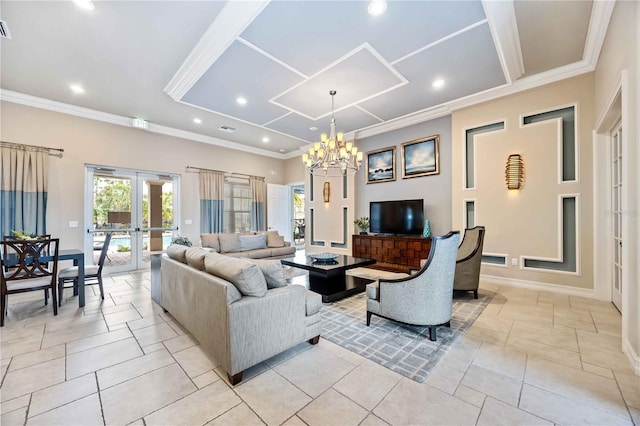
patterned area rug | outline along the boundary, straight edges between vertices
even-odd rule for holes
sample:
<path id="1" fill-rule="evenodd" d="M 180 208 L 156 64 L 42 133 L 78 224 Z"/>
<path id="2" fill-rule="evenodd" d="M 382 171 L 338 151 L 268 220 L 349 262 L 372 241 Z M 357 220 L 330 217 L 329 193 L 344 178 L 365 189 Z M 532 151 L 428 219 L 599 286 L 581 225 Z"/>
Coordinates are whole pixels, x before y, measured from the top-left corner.
<path id="1" fill-rule="evenodd" d="M 453 304 L 453 315 L 450 328 L 438 326 L 436 342 L 429 341 L 428 328 L 403 325 L 374 315 L 371 320 L 371 327 L 366 327 L 366 293 L 362 293 L 322 306 L 322 337 L 418 382 L 422 383 L 444 355 L 474 322 L 493 297 L 492 293 L 481 291 L 477 300 L 469 293 L 455 294 Z"/>

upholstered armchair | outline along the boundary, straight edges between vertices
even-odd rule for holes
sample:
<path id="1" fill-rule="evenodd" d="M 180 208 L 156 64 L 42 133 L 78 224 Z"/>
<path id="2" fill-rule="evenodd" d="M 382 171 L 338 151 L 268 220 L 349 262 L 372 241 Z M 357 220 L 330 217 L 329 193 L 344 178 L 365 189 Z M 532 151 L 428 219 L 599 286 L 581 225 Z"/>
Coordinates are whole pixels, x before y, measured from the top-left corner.
<path id="1" fill-rule="evenodd" d="M 456 264 L 454 283 L 454 290 L 467 291 L 473 291 L 475 299 L 478 299 L 478 291 L 481 262 L 485 229 L 483 226 L 477 226 L 465 230 L 464 238 L 458 249 Z"/>
<path id="2" fill-rule="evenodd" d="M 459 232 L 455 231 L 440 237 L 433 237 L 429 257 L 418 272 L 406 278 L 391 280 L 380 280 L 367 286 L 367 326 L 370 325 L 371 315 L 375 315 L 406 324 L 429 327 L 429 337 L 431 341 L 436 341 L 436 330 L 438 326 L 443 325 L 449 326 L 452 313 L 452 301 L 454 276 L 459 239 Z"/>

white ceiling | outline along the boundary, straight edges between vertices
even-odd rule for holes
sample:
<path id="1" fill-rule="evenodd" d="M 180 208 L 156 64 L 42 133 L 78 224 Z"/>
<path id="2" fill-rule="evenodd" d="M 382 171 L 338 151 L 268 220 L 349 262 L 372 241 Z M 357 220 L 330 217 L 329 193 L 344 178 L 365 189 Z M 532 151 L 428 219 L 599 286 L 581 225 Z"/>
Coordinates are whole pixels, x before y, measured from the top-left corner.
<path id="1" fill-rule="evenodd" d="M 0 43 L 2 99 L 128 125 L 134 116 L 150 121 L 150 130 L 279 157 L 290 157 L 329 128 L 331 109 L 329 90 L 336 89 L 335 108 L 338 129 L 357 139 L 445 114 L 465 105 L 593 70 L 613 8 L 611 2 L 571 1 L 391 1 L 381 17 L 367 14 L 367 1 L 158 1 L 96 1 L 94 10 L 86 11 L 67 1 L 0 1 L 0 19 L 6 23 L 12 39 Z M 69 84 L 82 84 L 85 94 L 72 94 Z M 233 134 L 219 131 L 220 125 L 238 129 Z M 438 77 L 446 82 L 440 89 L 431 86 Z M 235 100 L 242 95 L 248 102 L 242 107 Z"/>

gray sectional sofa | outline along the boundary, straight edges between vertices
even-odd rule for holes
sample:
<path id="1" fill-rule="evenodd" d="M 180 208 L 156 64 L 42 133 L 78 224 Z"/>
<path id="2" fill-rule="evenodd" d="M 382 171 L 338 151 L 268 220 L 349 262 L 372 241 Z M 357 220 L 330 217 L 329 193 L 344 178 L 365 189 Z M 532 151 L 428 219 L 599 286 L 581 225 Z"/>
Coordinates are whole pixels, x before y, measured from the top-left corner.
<path id="1" fill-rule="evenodd" d="M 201 244 L 203 248 L 228 256 L 237 257 L 244 257 L 256 259 L 265 258 L 280 258 L 291 257 L 295 255 L 296 249 L 276 231 L 237 233 L 201 234 Z"/>
<path id="2" fill-rule="evenodd" d="M 305 341 L 314 344 L 318 342 L 321 328 L 320 322 L 321 296 L 299 285 L 287 285 L 280 260 L 259 260 L 232 258 L 200 248 L 170 245 L 161 261 L 162 306 L 199 341 L 203 348 L 227 374 L 232 385 L 240 383 L 244 370 L 296 345 Z"/>

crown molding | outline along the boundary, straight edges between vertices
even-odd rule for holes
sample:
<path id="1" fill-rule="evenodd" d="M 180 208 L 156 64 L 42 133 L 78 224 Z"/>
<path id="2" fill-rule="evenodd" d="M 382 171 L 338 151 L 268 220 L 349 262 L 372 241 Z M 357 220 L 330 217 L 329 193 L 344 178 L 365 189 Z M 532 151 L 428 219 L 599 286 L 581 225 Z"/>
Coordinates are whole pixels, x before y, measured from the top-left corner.
<path id="1" fill-rule="evenodd" d="M 254 0 L 250 1 L 228 1 L 195 46 L 164 89 L 174 100 L 179 101 L 248 26 L 261 12 L 269 4 L 270 0 Z"/>
<path id="2" fill-rule="evenodd" d="M 48 110 L 80 117 L 109 123 L 129 127 L 131 127 L 131 118 L 108 113 L 51 100 L 4 89 L 0 89 L 0 100 Z"/>
<path id="3" fill-rule="evenodd" d="M 482 5 L 488 20 L 490 30 L 493 38 L 496 44 L 498 56 L 507 82 L 510 84 L 514 82 L 523 75 L 525 71 L 514 5 L 512 0 L 506 1 L 482 0 Z"/>
<path id="4" fill-rule="evenodd" d="M 592 10 L 583 55 L 583 60 L 590 64 L 595 69 L 606 35 L 608 27 L 615 5 L 615 0 L 601 0 L 593 2 Z"/>
<path id="5" fill-rule="evenodd" d="M 0 89 L 0 100 L 75 116 L 131 128 L 131 118 L 108 113 L 68 104 L 4 89 Z M 192 132 L 160 125 L 149 122 L 149 127 L 145 131 L 213 145 L 221 147 L 282 160 L 292 157 L 286 155 L 225 140 Z"/>

